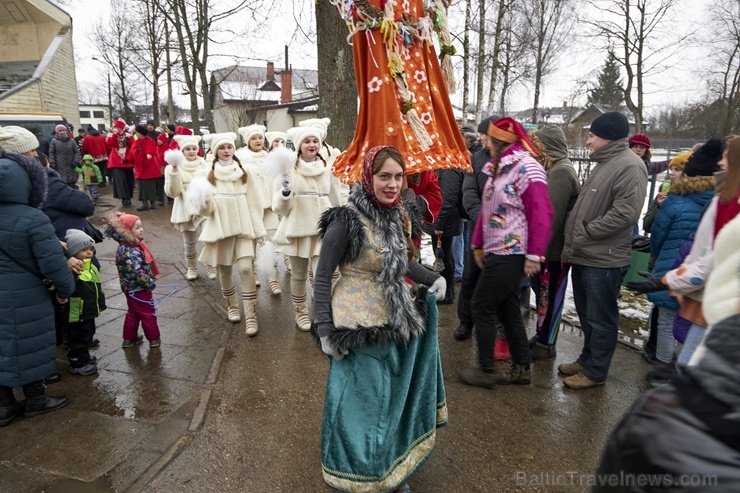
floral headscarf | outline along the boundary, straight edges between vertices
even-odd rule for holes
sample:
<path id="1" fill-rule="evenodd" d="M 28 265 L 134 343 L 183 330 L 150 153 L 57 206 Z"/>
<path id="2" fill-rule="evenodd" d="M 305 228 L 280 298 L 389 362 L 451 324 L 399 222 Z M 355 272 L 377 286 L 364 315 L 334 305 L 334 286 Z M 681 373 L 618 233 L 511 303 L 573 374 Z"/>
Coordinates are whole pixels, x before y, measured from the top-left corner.
<path id="1" fill-rule="evenodd" d="M 387 208 L 395 206 L 398 203 L 400 195 L 396 197 L 396 200 L 391 204 L 386 205 L 379 202 L 375 194 L 373 183 L 373 175 L 372 170 L 374 161 L 378 153 L 384 149 L 390 147 L 381 145 L 371 148 L 367 153 L 364 159 L 361 177 L 361 183 L 366 194 L 371 201 L 376 207 L 383 208 Z"/>

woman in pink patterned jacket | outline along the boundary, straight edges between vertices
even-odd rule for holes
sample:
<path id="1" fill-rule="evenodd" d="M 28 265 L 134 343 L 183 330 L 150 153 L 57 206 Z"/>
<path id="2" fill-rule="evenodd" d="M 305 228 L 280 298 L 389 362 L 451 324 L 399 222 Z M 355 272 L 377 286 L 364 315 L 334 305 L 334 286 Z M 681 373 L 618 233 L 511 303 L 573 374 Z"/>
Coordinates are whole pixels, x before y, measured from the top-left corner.
<path id="1" fill-rule="evenodd" d="M 482 271 L 473 295 L 471 308 L 475 324 L 479 358 L 479 365 L 459 372 L 461 378 L 466 384 L 487 387 L 508 384 L 529 384 L 531 359 L 526 332 L 520 312 L 520 281 L 522 277 L 536 275 L 539 271 L 551 234 L 553 212 L 548 193 L 545 169 L 532 157 L 537 154 L 522 125 L 508 116 L 489 123 L 488 134 L 490 138 L 489 148 L 492 158 L 482 171 L 489 176 L 483 191 L 481 208 L 471 241 L 475 260 Z M 510 349 L 512 361 L 509 371 L 498 375 L 493 373 L 494 349 L 497 320 L 503 324 Z"/>

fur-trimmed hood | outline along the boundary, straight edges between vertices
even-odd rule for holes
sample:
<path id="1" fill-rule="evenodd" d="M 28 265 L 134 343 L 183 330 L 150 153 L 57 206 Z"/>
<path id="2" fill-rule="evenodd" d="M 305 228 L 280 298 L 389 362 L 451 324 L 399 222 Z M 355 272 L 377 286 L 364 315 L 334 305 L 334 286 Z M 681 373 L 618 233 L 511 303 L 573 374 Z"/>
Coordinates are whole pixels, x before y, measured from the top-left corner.
<path id="1" fill-rule="evenodd" d="M 139 244 L 139 240 L 135 236 L 133 232 L 127 228 L 123 222 L 116 214 L 112 214 L 108 220 L 108 224 L 105 229 L 107 235 L 119 243 Z"/>
<path id="2" fill-rule="evenodd" d="M 40 207 L 46 198 L 47 190 L 47 172 L 36 159 L 21 154 L 6 152 L 0 148 L 0 202 L 25 204 L 35 208 Z"/>
<path id="3" fill-rule="evenodd" d="M 716 186 L 716 181 L 714 176 L 695 176 L 691 177 L 685 176 L 671 183 L 669 194 L 686 195 L 704 192 L 710 190 L 715 190 Z"/>

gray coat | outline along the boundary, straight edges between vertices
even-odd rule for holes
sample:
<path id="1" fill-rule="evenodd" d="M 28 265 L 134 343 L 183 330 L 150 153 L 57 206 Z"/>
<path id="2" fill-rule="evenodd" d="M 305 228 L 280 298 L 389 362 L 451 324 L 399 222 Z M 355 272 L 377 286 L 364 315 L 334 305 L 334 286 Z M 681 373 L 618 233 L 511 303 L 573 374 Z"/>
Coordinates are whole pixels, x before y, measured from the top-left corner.
<path id="1" fill-rule="evenodd" d="M 74 168 L 79 167 L 81 162 L 80 150 L 74 139 L 68 137 L 64 138 L 57 137 L 52 140 L 49 146 L 49 159 L 52 168 L 58 172 L 63 181 L 69 185 L 73 185 L 78 180 L 78 174 Z"/>
<path id="2" fill-rule="evenodd" d="M 577 265 L 602 268 L 614 268 L 628 266 L 631 262 L 631 250 L 632 228 L 639 218 L 646 197 L 647 183 L 647 174 L 643 161 L 631 151 L 626 138 L 610 142 L 589 157 L 598 164 L 593 169 L 583 187 L 565 226 L 565 243 L 563 253 L 563 261 Z"/>
<path id="3" fill-rule="evenodd" d="M 23 269 L 0 252 L 0 385 L 13 388 L 41 380 L 55 371 L 56 343 L 54 313 L 50 295 L 39 278 Z M 17 260 L 29 268 L 36 270 L 54 282 L 61 297 L 69 297 L 74 290 L 74 279 L 67 265 L 61 245 L 47 216 L 38 207 L 46 195 L 46 172 L 34 159 L 0 150 L 0 245 Z"/>

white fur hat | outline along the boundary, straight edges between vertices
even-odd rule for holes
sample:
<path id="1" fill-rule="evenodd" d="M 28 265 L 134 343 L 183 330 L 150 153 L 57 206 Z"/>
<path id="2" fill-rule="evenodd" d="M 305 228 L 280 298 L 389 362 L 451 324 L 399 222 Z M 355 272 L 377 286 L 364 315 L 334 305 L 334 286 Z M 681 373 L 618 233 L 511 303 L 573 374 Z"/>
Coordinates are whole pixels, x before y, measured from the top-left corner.
<path id="1" fill-rule="evenodd" d="M 177 142 L 178 146 L 181 150 L 187 146 L 192 145 L 199 147 L 200 139 L 201 137 L 197 135 L 176 135 L 172 138 Z"/>
<path id="2" fill-rule="evenodd" d="M 288 135 L 284 132 L 276 131 L 265 132 L 265 137 L 270 146 L 275 139 L 281 139 L 285 142 L 287 143 L 288 139 Z"/>
<path id="3" fill-rule="evenodd" d="M 293 143 L 294 148 L 299 152 L 301 143 L 308 137 L 316 137 L 319 142 L 319 146 L 321 146 L 324 137 L 324 133 L 321 128 L 313 126 L 306 127 L 295 127 L 288 129 L 287 134 L 290 139 Z"/>
<path id="4" fill-rule="evenodd" d="M 0 127 L 0 149 L 10 152 L 22 154 L 35 150 L 39 147 L 39 143 L 35 135 L 23 127 L 17 126 L 7 126 L 5 127 Z"/>
<path id="5" fill-rule="evenodd" d="M 236 133 L 230 132 L 223 133 L 214 133 L 204 136 L 204 140 L 208 145 L 211 153 L 215 156 L 217 150 L 221 145 L 226 144 L 230 144 L 235 147 L 235 141 L 237 137 Z"/>
<path id="6" fill-rule="evenodd" d="M 707 280 L 702 299 L 704 316 L 710 327 L 711 326 L 734 314 L 740 313 L 740 250 L 737 246 L 740 241 L 740 216 L 737 216 L 723 227 L 717 236 L 714 244 L 713 261 L 713 268 Z"/>
<path id="7" fill-rule="evenodd" d="M 311 118 L 299 122 L 299 126 L 304 127 L 315 127 L 321 129 L 323 133 L 322 142 L 326 136 L 328 131 L 328 127 L 331 122 L 330 118 Z"/>
<path id="8" fill-rule="evenodd" d="M 241 136 L 245 145 L 248 147 L 250 138 L 257 134 L 263 135 L 264 138 L 266 127 L 263 125 L 257 124 L 253 124 L 247 126 L 238 128 L 238 132 Z"/>

